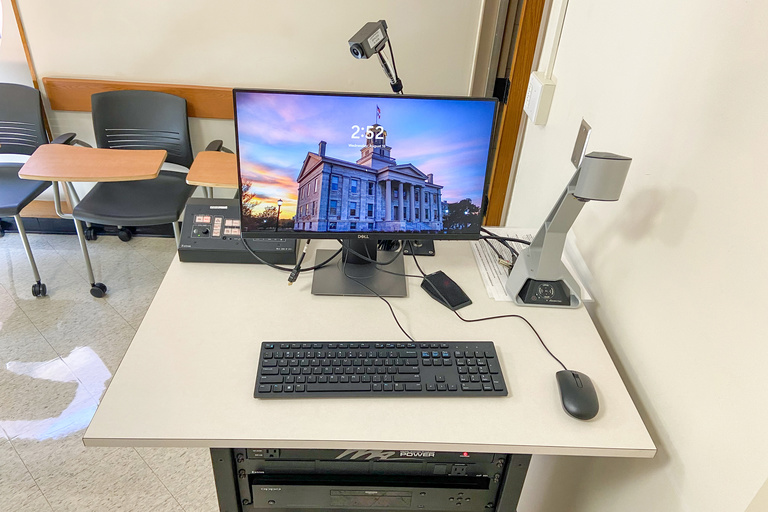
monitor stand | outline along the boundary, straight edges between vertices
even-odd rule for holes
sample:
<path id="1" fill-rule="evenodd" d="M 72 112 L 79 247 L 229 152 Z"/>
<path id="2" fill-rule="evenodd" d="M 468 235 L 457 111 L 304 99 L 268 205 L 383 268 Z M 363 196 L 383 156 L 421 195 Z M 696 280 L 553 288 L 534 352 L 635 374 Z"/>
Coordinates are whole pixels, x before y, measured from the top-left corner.
<path id="1" fill-rule="evenodd" d="M 376 292 L 383 297 L 407 297 L 407 290 L 403 257 L 400 253 L 393 262 L 382 268 L 388 272 L 381 271 L 377 265 L 357 256 L 356 252 L 381 262 L 391 261 L 394 253 L 377 250 L 377 240 L 358 239 L 360 240 L 343 240 L 341 254 L 323 267 L 314 271 L 312 287 L 312 295 L 376 296 Z M 315 262 L 319 263 L 331 257 L 337 251 L 321 249 L 316 251 Z"/>

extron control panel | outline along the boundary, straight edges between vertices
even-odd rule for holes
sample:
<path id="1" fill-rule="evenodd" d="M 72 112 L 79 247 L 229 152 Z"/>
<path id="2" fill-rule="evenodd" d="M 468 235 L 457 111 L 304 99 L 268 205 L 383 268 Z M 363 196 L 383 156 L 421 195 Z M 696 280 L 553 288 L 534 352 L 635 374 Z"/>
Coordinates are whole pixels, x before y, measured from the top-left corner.
<path id="1" fill-rule="evenodd" d="M 240 229 L 241 229 L 240 208 L 238 199 L 191 198 L 186 205 L 178 252 L 180 261 L 188 262 L 235 263 L 260 263 L 243 245 Z M 297 241 L 275 237 L 262 239 L 249 239 L 247 242 L 252 251 L 265 261 L 277 264 L 295 264 Z"/>

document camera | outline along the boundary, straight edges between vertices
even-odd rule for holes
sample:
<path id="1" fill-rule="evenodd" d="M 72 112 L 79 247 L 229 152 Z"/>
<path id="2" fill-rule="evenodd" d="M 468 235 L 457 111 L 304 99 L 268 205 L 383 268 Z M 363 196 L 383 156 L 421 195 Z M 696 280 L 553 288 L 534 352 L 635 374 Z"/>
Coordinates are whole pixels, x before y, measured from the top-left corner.
<path id="1" fill-rule="evenodd" d="M 581 302 L 579 285 L 562 262 L 562 254 L 567 234 L 585 203 L 591 200 L 610 201 L 618 200 L 631 163 L 631 158 L 605 152 L 593 152 L 586 155 L 530 245 L 521 252 L 506 282 L 506 291 L 518 305 L 549 306 L 572 308 L 578 307 Z"/>

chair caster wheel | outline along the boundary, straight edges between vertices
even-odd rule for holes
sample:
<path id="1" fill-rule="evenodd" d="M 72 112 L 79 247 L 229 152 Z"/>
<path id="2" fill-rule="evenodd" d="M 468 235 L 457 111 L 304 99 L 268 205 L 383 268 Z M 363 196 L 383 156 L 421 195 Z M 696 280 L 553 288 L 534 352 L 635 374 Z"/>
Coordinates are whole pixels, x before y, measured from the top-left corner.
<path id="1" fill-rule="evenodd" d="M 121 228 L 118 232 L 118 236 L 121 241 L 126 242 L 130 241 L 132 238 L 132 234 L 130 230 L 126 228 Z"/>
<path id="2" fill-rule="evenodd" d="M 97 238 L 96 229 L 93 227 L 89 227 L 85 229 L 85 239 L 89 241 L 93 241 L 98 239 Z"/>
<path id="3" fill-rule="evenodd" d="M 40 282 L 38 282 L 32 286 L 32 293 L 34 297 L 37 297 L 46 296 L 47 292 L 47 290 L 46 285 Z"/>
<path id="4" fill-rule="evenodd" d="M 94 283 L 92 286 L 90 291 L 91 295 L 97 298 L 102 298 L 106 294 L 107 288 L 103 283 Z"/>

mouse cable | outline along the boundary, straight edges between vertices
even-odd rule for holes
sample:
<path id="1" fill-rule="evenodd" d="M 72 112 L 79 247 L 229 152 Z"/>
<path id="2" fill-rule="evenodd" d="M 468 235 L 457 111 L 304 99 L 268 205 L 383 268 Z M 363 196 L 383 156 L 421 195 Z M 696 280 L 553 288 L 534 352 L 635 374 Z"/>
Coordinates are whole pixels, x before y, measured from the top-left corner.
<path id="1" fill-rule="evenodd" d="M 286 272 L 294 272 L 300 265 L 306 252 L 306 247 L 309 243 L 308 239 L 300 259 L 296 266 L 289 268 L 274 264 L 265 260 L 256 254 L 247 243 L 241 234 L 240 239 L 243 245 L 250 254 L 254 258 L 261 263 L 278 270 Z M 330 257 L 324 261 L 311 267 L 308 267 L 303 269 L 299 268 L 298 273 L 316 270 L 325 266 L 339 254 L 341 253 L 341 248 Z"/>
<path id="2" fill-rule="evenodd" d="M 461 320 L 467 323 L 471 323 L 491 320 L 509 318 L 517 318 L 523 320 L 531 329 L 549 355 L 563 367 L 563 369 L 568 370 L 561 360 L 555 356 L 547 346 L 538 332 L 532 324 L 523 316 L 516 314 L 509 314 L 499 315 L 474 319 L 467 319 L 461 316 L 458 311 L 454 310 L 454 314 Z M 447 299 L 446 299 L 437 287 L 428 280 L 426 281 L 440 297 L 444 303 L 448 303 Z M 420 266 L 415 254 L 412 254 L 416 266 L 423 276 L 426 277 L 426 274 Z"/>

